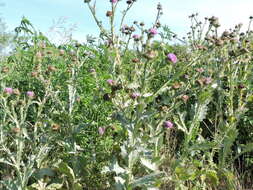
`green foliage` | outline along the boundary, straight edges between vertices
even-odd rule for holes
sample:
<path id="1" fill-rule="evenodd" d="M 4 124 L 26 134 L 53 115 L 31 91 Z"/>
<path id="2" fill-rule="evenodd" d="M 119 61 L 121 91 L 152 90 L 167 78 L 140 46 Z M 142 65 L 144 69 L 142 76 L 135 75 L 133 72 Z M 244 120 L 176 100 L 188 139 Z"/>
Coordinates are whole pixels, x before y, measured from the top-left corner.
<path id="1" fill-rule="evenodd" d="M 42 33 L 37 31 L 25 17 L 16 29 L 15 48 L 11 55 L 1 60 L 0 91 L 0 188 L 8 190 L 55 190 L 108 189 L 129 190 L 148 189 L 205 190 L 242 189 L 252 185 L 252 142 L 253 138 L 252 121 L 253 84 L 252 75 L 252 33 L 242 34 L 238 25 L 233 33 L 217 35 L 218 19 L 211 17 L 207 31 L 198 23 L 195 14 L 192 19 L 193 27 L 188 40 L 180 40 L 179 44 L 170 45 L 175 34 L 166 26 L 162 27 L 161 41 L 154 39 L 156 32 L 160 27 L 161 8 L 159 4 L 154 26 L 147 28 L 142 23 L 135 22 L 133 26 L 123 26 L 125 15 L 131 8 L 134 1 L 124 11 L 119 32 L 114 27 L 114 15 L 118 5 L 113 3 L 109 18 L 111 27 L 107 30 L 96 16 L 96 4 L 85 0 L 101 32 L 100 40 L 89 38 L 87 44 L 80 44 L 75 41 L 57 46 L 49 41 Z M 136 29 L 142 35 L 132 37 Z"/>

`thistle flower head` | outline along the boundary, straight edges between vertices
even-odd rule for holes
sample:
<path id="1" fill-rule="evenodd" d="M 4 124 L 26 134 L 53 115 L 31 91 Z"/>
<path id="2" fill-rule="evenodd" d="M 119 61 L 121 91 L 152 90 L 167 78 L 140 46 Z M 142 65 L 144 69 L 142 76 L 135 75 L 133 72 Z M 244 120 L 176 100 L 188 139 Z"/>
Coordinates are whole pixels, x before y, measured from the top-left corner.
<path id="1" fill-rule="evenodd" d="M 172 63 L 176 63 L 177 62 L 177 58 L 175 54 L 173 53 L 169 53 L 167 56 L 168 60 L 172 62 Z"/>
<path id="2" fill-rule="evenodd" d="M 149 30 L 149 34 L 154 35 L 158 34 L 158 32 L 156 28 L 150 28 Z"/>
<path id="3" fill-rule="evenodd" d="M 136 40 L 137 40 L 141 37 L 137 34 L 134 34 L 132 37 Z"/>
<path id="4" fill-rule="evenodd" d="M 173 128 L 174 125 L 171 121 L 167 120 L 169 121 L 164 121 L 163 125 L 164 127 L 169 129 Z"/>
<path id="5" fill-rule="evenodd" d="M 110 86 L 113 86 L 117 83 L 112 79 L 108 79 L 107 82 Z"/>
<path id="6" fill-rule="evenodd" d="M 118 0 L 110 0 L 111 3 L 117 3 Z"/>
<path id="7" fill-rule="evenodd" d="M 5 93 L 10 95 L 13 94 L 13 89 L 9 87 L 6 87 L 4 90 Z"/>
<path id="8" fill-rule="evenodd" d="M 35 95 L 33 91 L 27 91 L 26 95 L 30 98 L 33 98 Z"/>
<path id="9" fill-rule="evenodd" d="M 132 99 L 136 99 L 141 96 L 141 94 L 137 92 L 133 92 L 130 96 Z"/>

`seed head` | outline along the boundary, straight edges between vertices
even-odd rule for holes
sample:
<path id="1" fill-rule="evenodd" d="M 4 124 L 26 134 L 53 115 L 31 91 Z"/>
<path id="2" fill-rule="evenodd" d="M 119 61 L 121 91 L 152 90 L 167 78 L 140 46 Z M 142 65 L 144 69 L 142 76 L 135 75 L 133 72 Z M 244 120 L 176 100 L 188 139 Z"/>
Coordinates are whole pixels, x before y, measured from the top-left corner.
<path id="1" fill-rule="evenodd" d="M 112 11 L 107 11 L 106 14 L 107 17 L 111 17 L 113 15 Z"/>
<path id="2" fill-rule="evenodd" d="M 133 58 L 132 61 L 133 63 L 137 63 L 141 61 L 137 58 Z"/>

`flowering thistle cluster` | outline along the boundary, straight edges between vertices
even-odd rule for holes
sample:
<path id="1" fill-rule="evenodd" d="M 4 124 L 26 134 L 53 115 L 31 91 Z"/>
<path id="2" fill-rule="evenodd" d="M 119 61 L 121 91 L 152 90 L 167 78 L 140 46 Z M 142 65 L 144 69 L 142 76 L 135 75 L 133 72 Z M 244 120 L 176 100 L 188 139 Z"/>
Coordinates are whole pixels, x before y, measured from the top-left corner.
<path id="1" fill-rule="evenodd" d="M 131 27 L 127 25 L 125 25 L 121 28 L 121 32 L 126 35 L 128 35 L 132 34 L 135 30 L 135 29 L 132 25 Z"/>
<path id="2" fill-rule="evenodd" d="M 20 91 L 18 89 L 14 89 L 10 87 L 6 87 L 3 91 L 5 94 L 10 95 L 14 94 L 15 95 L 20 95 Z M 27 97 L 31 98 L 35 97 L 35 93 L 32 91 L 27 91 L 26 93 Z"/>

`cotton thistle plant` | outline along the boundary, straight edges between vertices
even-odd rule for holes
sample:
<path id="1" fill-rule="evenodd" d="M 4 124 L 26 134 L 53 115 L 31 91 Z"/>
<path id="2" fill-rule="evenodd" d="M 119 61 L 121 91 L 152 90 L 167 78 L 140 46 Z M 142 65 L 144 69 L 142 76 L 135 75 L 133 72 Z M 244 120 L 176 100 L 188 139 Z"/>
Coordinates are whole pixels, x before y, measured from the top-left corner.
<path id="1" fill-rule="evenodd" d="M 6 86 L 3 93 L 7 93 L 9 95 L 16 95 L 13 97 L 3 96 L 0 101 L 0 109 L 4 111 L 3 118 L 0 119 L 0 155 L 4 155 L 0 160 L 2 166 L 8 167 L 14 170 L 17 177 L 12 178 L 12 174 L 5 173 L 11 177 L 12 181 L 10 184 L 11 187 L 17 189 L 23 189 L 27 188 L 28 182 L 30 178 L 33 174 L 35 170 L 35 166 L 40 167 L 38 160 L 43 160 L 47 155 L 50 149 L 48 142 L 40 143 L 38 140 L 38 130 L 36 124 L 39 121 L 36 121 L 32 129 L 27 118 L 28 110 L 34 110 L 28 113 L 33 113 L 37 118 L 41 118 L 41 112 L 37 110 L 39 110 L 46 105 L 40 103 L 33 99 L 35 97 L 33 91 L 21 92 L 16 88 L 14 89 Z M 10 144 L 8 139 L 13 137 L 13 140 Z M 50 136 L 46 139 L 49 140 Z M 27 137 L 29 132 L 29 138 Z M 30 143 L 31 140 L 34 143 Z M 8 126 L 10 127 L 3 127 Z"/>

